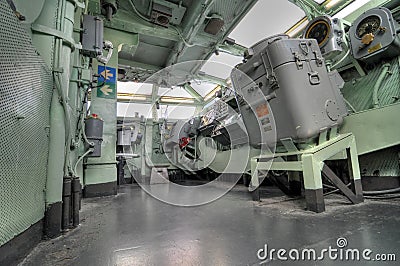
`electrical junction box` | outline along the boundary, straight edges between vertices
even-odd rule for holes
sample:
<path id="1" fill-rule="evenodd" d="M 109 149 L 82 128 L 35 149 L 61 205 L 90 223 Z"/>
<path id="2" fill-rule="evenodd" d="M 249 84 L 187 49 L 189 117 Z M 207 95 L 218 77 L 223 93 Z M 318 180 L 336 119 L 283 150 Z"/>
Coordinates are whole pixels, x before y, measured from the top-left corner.
<path id="1" fill-rule="evenodd" d="M 88 56 L 95 59 L 98 55 L 102 55 L 103 47 L 103 28 L 104 28 L 102 19 L 96 16 L 84 15 L 83 18 L 83 30 L 81 35 L 82 51 L 83 55 Z"/>
<path id="2" fill-rule="evenodd" d="M 356 19 L 349 30 L 349 34 L 352 53 L 355 59 L 368 62 L 376 62 L 386 58 L 391 58 L 400 54 L 400 38 L 396 32 L 399 28 L 399 24 L 394 19 L 389 9 L 382 7 L 371 9 L 365 12 Z"/>
<path id="3" fill-rule="evenodd" d="M 316 39 L 291 39 L 286 35 L 278 35 L 262 40 L 249 49 L 247 61 L 234 69 L 231 74 L 232 83 L 237 95 L 238 106 L 248 133 L 250 144 L 257 147 L 264 144 L 272 147 L 282 139 L 291 139 L 296 143 L 305 142 L 317 137 L 321 132 L 340 125 L 343 121 L 343 117 L 347 115 L 347 110 L 338 86 L 338 75 L 329 75 Z"/>
<path id="4" fill-rule="evenodd" d="M 151 12 L 151 19 L 153 23 L 164 27 L 168 27 L 170 24 L 175 25 L 180 25 L 184 16 L 186 9 L 184 6 L 173 3 L 168 1 L 162 0 L 152 0 L 153 4 Z"/>
<path id="5" fill-rule="evenodd" d="M 89 117 L 85 119 L 85 133 L 88 140 L 88 141 L 93 143 L 94 145 L 93 150 L 94 148 L 93 152 L 88 154 L 87 157 L 101 157 L 101 144 L 103 140 L 103 120 L 98 117 L 98 116 L 94 114 Z M 89 149 L 89 145 L 87 144 L 85 145 L 86 149 Z"/>

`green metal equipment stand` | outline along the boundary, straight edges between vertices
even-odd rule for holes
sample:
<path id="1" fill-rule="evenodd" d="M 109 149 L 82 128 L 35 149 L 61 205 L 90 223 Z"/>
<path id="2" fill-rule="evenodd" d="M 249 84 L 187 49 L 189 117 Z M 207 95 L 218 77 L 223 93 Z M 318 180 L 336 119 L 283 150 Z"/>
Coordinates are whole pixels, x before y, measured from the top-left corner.
<path id="1" fill-rule="evenodd" d="M 356 147 L 355 137 L 352 133 L 331 136 L 329 140 L 324 140 L 328 135 L 325 133 L 320 136 L 320 144 L 308 149 L 302 150 L 298 150 L 290 139 L 281 141 L 288 152 L 256 156 L 251 159 L 251 170 L 252 176 L 249 190 L 252 191 L 254 200 L 260 200 L 260 196 L 258 188 L 260 183 L 259 171 L 266 170 L 297 171 L 303 173 L 303 177 L 307 209 L 318 213 L 325 211 L 325 205 L 323 195 L 322 174 L 328 179 L 354 204 L 362 202 L 363 198 L 359 166 Z M 334 156 L 345 151 L 345 159 L 347 156 L 351 184 L 350 187 L 342 182 L 342 181 L 324 162 Z M 297 157 L 297 160 L 293 160 L 287 161 L 283 159 L 287 157 Z"/>

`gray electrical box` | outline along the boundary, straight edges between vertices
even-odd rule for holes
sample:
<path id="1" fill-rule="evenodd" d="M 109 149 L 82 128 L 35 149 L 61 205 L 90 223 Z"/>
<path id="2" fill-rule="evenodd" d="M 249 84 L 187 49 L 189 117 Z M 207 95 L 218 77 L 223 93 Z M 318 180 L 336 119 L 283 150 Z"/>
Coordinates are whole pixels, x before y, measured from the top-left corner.
<path id="1" fill-rule="evenodd" d="M 83 29 L 81 38 L 82 46 L 82 54 L 95 59 L 98 55 L 102 55 L 103 45 L 103 20 L 96 16 L 84 15 L 83 20 Z"/>
<path id="2" fill-rule="evenodd" d="M 102 120 L 98 118 L 90 117 L 85 120 L 85 133 L 88 140 L 94 144 L 94 150 L 91 154 L 90 152 L 87 157 L 101 157 L 101 144 L 103 140 L 103 120 Z M 90 148 L 88 144 L 86 144 L 86 149 Z"/>
<path id="3" fill-rule="evenodd" d="M 356 19 L 349 30 L 349 34 L 352 53 L 355 59 L 356 59 L 368 62 L 375 62 L 385 58 L 390 58 L 400 54 L 400 38 L 396 32 L 396 29 L 399 28 L 399 24 L 394 19 L 389 9 L 382 7 L 374 8 L 365 12 Z"/>
<path id="4" fill-rule="evenodd" d="M 272 147 L 281 140 L 290 138 L 295 142 L 304 142 L 316 137 L 323 131 L 341 124 L 347 111 L 343 98 L 340 92 L 337 79 L 341 76 L 327 74 L 327 70 L 316 39 L 291 39 L 286 35 L 276 35 L 261 41 L 249 49 L 247 61 L 234 69 L 231 74 L 231 79 L 237 95 L 238 106 L 249 135 L 250 144 L 258 147 L 264 144 Z"/>

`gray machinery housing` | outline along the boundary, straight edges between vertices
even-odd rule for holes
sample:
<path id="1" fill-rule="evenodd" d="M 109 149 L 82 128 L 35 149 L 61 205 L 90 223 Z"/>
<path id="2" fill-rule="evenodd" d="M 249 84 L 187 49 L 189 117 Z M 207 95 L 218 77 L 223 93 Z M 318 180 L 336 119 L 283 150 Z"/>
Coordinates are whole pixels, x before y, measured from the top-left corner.
<path id="1" fill-rule="evenodd" d="M 352 53 L 355 59 L 370 62 L 378 61 L 382 59 L 396 56 L 400 54 L 400 39 L 397 34 L 399 30 L 399 25 L 394 19 L 389 9 L 382 7 L 371 9 L 365 12 L 356 19 L 349 30 L 349 34 Z"/>
<path id="2" fill-rule="evenodd" d="M 346 42 L 343 25 L 339 19 L 324 15 L 317 17 L 310 22 L 306 28 L 303 35 L 305 39 L 316 39 L 321 51 L 321 53 L 325 59 L 330 59 L 334 58 L 338 55 L 343 51 L 342 45 Z"/>
<path id="3" fill-rule="evenodd" d="M 335 72 L 328 73 L 316 39 L 291 39 L 286 35 L 276 35 L 258 42 L 249 49 L 246 62 L 237 66 L 231 73 L 231 79 L 237 95 L 238 105 L 249 136 L 250 145 L 260 147 L 263 143 L 272 147 L 282 139 L 291 139 L 295 142 L 303 142 L 318 136 L 320 132 L 340 125 L 343 121 L 343 117 L 347 115 L 347 110 L 339 88 L 341 77 Z"/>
<path id="4" fill-rule="evenodd" d="M 90 142 L 94 144 L 93 148 L 93 152 L 88 154 L 87 157 L 101 157 L 101 144 L 103 140 L 103 120 L 96 118 L 90 117 L 85 120 L 85 132 L 86 136 L 89 141 Z M 87 150 L 90 146 L 86 144 L 86 148 Z"/>

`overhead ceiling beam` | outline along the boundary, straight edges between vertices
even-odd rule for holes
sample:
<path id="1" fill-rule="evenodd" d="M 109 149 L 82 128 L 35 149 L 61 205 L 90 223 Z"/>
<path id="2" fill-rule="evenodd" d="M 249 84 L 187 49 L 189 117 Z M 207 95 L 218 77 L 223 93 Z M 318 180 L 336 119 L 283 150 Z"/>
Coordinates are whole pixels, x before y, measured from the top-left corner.
<path id="1" fill-rule="evenodd" d="M 187 83 L 186 82 L 183 86 L 183 89 L 187 92 L 194 98 L 199 102 L 203 102 L 204 100 L 202 96 L 196 91 Z"/>
<path id="2" fill-rule="evenodd" d="M 243 57 L 245 53 L 247 50 L 247 48 L 241 45 L 234 43 L 236 44 L 229 44 L 225 42 L 222 44 L 217 46 L 217 51 L 225 53 L 236 56 Z"/>
<path id="3" fill-rule="evenodd" d="M 227 83 L 224 79 L 207 74 L 204 73 L 204 72 L 200 72 L 195 76 L 194 77 L 195 79 L 218 85 L 225 86 L 225 87 L 229 85 Z"/>
<path id="4" fill-rule="evenodd" d="M 176 29 L 170 28 L 165 28 L 151 23 L 142 19 L 135 14 L 124 10 L 120 9 L 114 16 L 111 21 L 104 20 L 104 26 L 110 28 L 132 33 L 136 33 L 154 37 L 175 41 L 181 40 L 181 39 Z"/>

